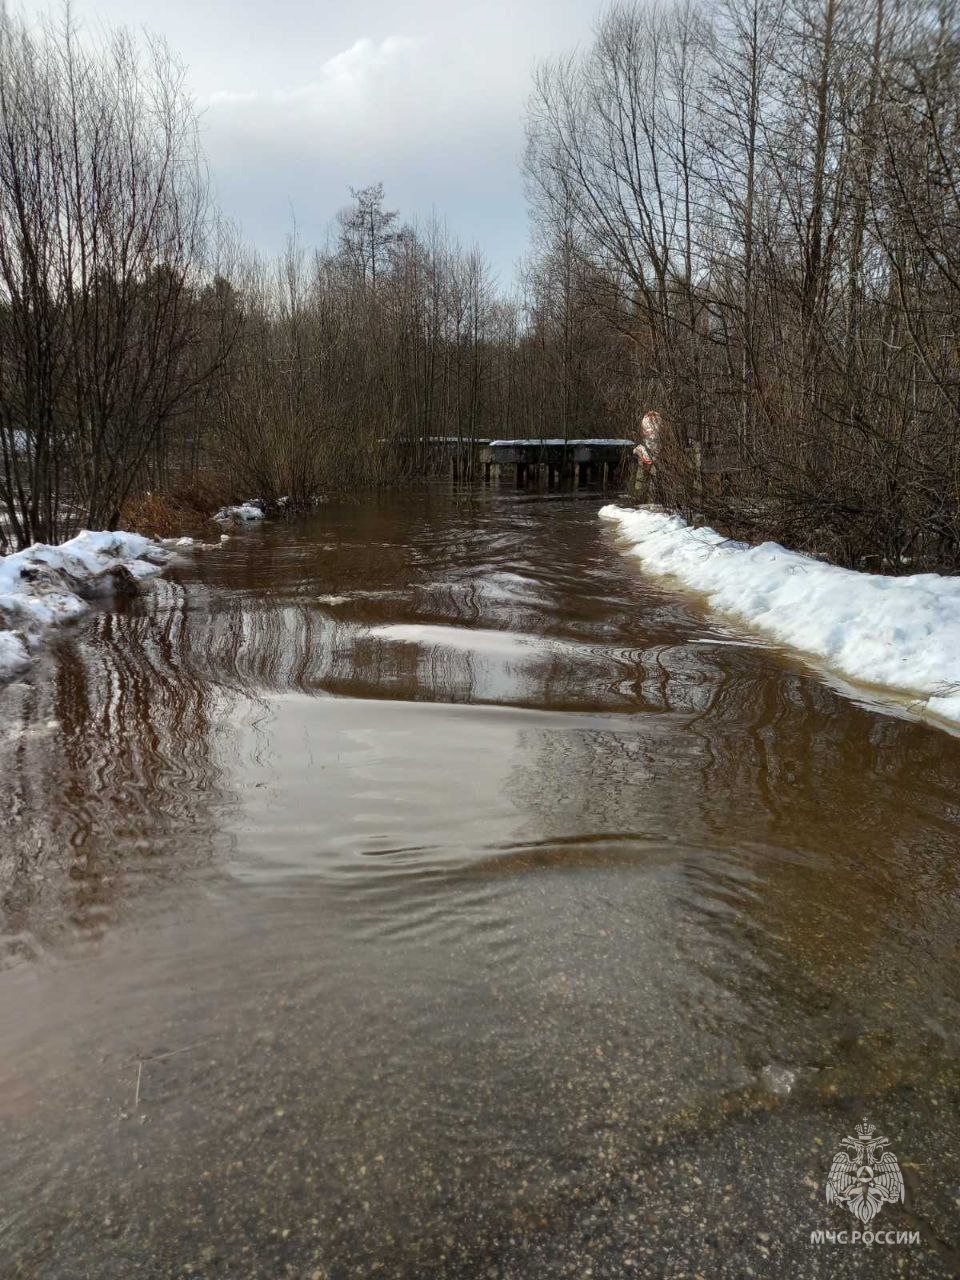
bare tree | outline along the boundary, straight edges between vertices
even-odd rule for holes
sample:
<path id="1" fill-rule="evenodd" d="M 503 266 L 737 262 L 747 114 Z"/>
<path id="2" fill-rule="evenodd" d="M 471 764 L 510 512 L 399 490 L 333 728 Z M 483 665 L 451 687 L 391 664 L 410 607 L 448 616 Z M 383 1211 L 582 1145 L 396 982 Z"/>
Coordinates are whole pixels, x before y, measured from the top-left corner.
<path id="1" fill-rule="evenodd" d="M 728 0 L 712 13 L 684 1 L 667 7 L 616 4 L 599 20 L 592 49 L 540 69 L 531 99 L 529 165 L 536 217 L 551 234 L 572 214 L 582 275 L 588 266 L 612 327 L 628 335 L 637 352 L 636 375 L 645 407 L 658 408 L 672 425 L 669 498 L 740 530 L 774 534 L 852 562 L 899 564 L 905 557 L 954 558 L 958 550 L 958 250 L 960 246 L 958 76 L 960 53 L 956 4 L 909 0 L 894 7 L 885 1 L 798 0 L 787 9 L 758 0 Z"/>
<path id="2" fill-rule="evenodd" d="M 67 10 L 60 23 L 33 31 L 7 14 L 0 15 L 0 454 L 0 495 L 17 543 L 60 537 L 82 522 L 96 527 L 113 524 L 155 445 L 195 387 L 199 372 L 189 356 L 197 335 L 199 293 L 208 215 L 206 184 L 197 148 L 194 111 L 184 88 L 182 69 L 162 43 L 148 40 L 143 54 L 122 31 L 97 51 L 80 42 Z"/>
<path id="3" fill-rule="evenodd" d="M 344 259 L 352 268 L 361 282 L 376 291 L 378 272 L 382 275 L 389 256 L 390 247 L 395 243 L 397 234 L 394 228 L 398 213 L 384 208 L 384 190 L 382 182 L 350 191 L 355 204 L 338 215 L 340 252 Z"/>

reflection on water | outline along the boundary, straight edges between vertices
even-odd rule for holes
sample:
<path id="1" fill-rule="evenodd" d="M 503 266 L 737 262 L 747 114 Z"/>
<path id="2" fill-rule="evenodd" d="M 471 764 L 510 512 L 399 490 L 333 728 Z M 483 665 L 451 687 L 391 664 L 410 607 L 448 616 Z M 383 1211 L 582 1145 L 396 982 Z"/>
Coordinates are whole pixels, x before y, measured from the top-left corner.
<path id="1" fill-rule="evenodd" d="M 0 846 L 0 1249 L 1 1271 L 30 1276 L 441 1276 L 860 1274 L 858 1257 L 811 1254 L 809 1230 L 847 1225 L 823 1204 L 822 1183 L 836 1142 L 865 1109 L 895 1140 L 911 1194 L 889 1224 L 923 1229 L 909 1274 L 950 1275 L 955 1268 L 960 960 L 957 918 L 958 739 L 858 706 L 767 648 L 737 642 L 617 555 L 590 502 L 423 493 L 386 502 L 327 507 L 313 520 L 244 531 L 220 549 L 186 560 L 149 597 L 104 610 L 49 655 L 31 682 L 0 691 L 0 763 L 10 799 Z"/>
<path id="2" fill-rule="evenodd" d="M 64 643 L 43 665 L 34 682 L 12 685 L 0 692 L 3 718 L 0 733 L 0 767 L 9 799 L 8 819 L 0 841 L 0 953 L 7 959 L 44 950 L 50 940 L 70 928 L 87 940 L 100 935 L 144 882 L 151 886 L 212 863 L 221 840 L 217 798 L 219 772 L 212 745 L 221 699 L 191 666 L 187 592 L 175 582 L 163 582 L 145 610 L 120 616 L 101 611 L 81 636 Z"/>

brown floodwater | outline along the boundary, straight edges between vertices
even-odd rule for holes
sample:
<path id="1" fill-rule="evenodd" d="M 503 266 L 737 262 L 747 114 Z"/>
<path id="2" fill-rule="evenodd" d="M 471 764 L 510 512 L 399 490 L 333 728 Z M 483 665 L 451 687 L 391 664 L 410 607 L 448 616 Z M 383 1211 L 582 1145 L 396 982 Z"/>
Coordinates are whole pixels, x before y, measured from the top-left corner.
<path id="1" fill-rule="evenodd" d="M 598 499 L 436 489 L 325 507 L 309 518 L 241 530 L 220 548 L 185 555 L 144 598 L 103 606 L 46 652 L 28 679 L 0 690 L 0 1276 L 124 1280 L 133 1277 L 515 1277 L 957 1275 L 960 1249 L 960 739 L 830 685 L 789 656 L 736 635 L 639 570 L 597 515 Z M 823 1194 L 833 1152 L 864 1115 L 891 1139 L 906 1182 L 906 1204 L 883 1207 L 872 1227 L 920 1233 L 917 1245 L 811 1245 L 810 1231 L 860 1226 Z"/>

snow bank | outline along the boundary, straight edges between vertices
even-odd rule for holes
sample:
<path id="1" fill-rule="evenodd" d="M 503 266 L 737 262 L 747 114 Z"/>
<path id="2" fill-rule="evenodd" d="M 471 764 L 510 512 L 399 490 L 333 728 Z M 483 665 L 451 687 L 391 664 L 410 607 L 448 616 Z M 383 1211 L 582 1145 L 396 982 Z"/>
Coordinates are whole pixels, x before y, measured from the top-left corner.
<path id="1" fill-rule="evenodd" d="M 138 534 L 83 531 L 75 538 L 59 546 L 39 544 L 0 559 L 0 679 L 18 675 L 29 666 L 47 631 L 80 619 L 87 610 L 86 600 L 101 594 L 135 594 L 139 582 L 161 573 L 174 554 L 153 540 Z M 185 546 L 191 540 L 178 540 L 177 546 Z"/>
<path id="2" fill-rule="evenodd" d="M 693 529 L 677 516 L 648 508 L 627 509 L 608 504 L 599 515 L 614 523 L 631 545 L 629 550 L 652 572 L 672 576 L 690 588 L 704 593 L 711 607 L 744 622 L 754 630 L 819 659 L 852 680 L 923 699 L 927 711 L 943 719 L 960 722 L 960 579 L 932 574 L 897 577 L 876 576 L 827 565 L 771 542 L 755 546 L 728 540 L 710 528 Z"/>
<path id="3" fill-rule="evenodd" d="M 259 521 L 265 518 L 265 511 L 259 500 L 250 500 L 239 505 L 224 507 L 215 514 L 213 519 L 222 522 L 236 521 L 247 522 Z"/>

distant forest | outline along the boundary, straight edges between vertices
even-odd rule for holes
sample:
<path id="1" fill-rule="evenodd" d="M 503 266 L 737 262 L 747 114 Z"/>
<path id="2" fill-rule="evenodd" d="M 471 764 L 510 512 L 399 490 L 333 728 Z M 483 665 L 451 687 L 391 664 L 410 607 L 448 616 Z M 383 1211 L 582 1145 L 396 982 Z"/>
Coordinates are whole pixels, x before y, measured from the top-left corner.
<path id="1" fill-rule="evenodd" d="M 380 184 L 353 191 L 322 251 L 290 237 L 276 261 L 247 249 L 213 207 L 184 69 L 162 42 L 115 33 L 92 44 L 63 17 L 38 28 L 0 13 L 0 504 L 6 548 L 126 521 L 146 499 L 197 513 L 228 496 L 290 497 L 295 506 L 325 492 L 390 483 L 418 462 L 426 436 L 631 436 L 651 408 L 664 420 L 654 497 L 733 532 L 772 537 L 865 566 L 960 563 L 960 25 L 956 3 L 912 0 L 725 0 L 615 6 L 598 19 L 590 48 L 538 69 L 530 94 L 525 172 L 534 234 L 517 286 L 499 287 L 479 250 L 463 250 L 440 225 L 412 226 L 391 209 Z"/>

